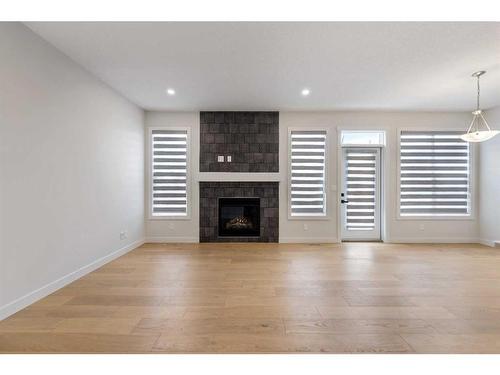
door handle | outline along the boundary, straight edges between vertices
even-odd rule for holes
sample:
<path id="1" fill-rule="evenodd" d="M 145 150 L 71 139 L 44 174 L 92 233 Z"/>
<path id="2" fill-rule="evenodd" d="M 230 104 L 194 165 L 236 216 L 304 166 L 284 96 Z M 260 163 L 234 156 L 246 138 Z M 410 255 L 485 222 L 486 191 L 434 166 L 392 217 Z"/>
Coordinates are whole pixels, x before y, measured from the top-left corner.
<path id="1" fill-rule="evenodd" d="M 348 203 L 350 202 L 347 200 L 341 199 L 341 203 L 343 204 Z"/>

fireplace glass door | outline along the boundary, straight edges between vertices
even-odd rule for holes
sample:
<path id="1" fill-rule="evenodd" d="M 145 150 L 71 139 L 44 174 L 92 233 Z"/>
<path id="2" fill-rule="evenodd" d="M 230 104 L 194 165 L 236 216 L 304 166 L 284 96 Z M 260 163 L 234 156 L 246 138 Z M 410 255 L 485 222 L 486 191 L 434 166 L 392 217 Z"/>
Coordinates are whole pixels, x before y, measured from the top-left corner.
<path id="1" fill-rule="evenodd" d="M 260 237 L 260 198 L 219 198 L 218 219 L 218 233 L 220 237 Z"/>

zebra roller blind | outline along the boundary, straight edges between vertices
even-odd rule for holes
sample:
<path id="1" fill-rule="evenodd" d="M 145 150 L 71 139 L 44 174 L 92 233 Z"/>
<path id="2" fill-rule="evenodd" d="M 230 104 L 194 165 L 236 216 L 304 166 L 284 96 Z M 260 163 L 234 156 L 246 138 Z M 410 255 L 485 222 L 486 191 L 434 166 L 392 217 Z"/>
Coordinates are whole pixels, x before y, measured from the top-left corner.
<path id="1" fill-rule="evenodd" d="M 291 131 L 290 137 L 291 157 L 291 176 L 290 185 L 291 198 L 290 202 L 291 208 L 290 212 L 292 216 L 321 216 L 325 214 L 325 171 L 326 131 Z"/>
<path id="2" fill-rule="evenodd" d="M 470 152 L 468 143 L 460 139 L 460 132 L 444 131 L 401 131 L 400 172 L 400 215 L 405 216 L 435 216 L 466 215 L 470 214 L 469 169 L 469 162 Z"/>
<path id="3" fill-rule="evenodd" d="M 348 148 L 344 150 L 345 154 L 346 186 L 346 190 L 348 203 L 346 209 L 346 228 L 349 230 L 374 230 L 375 226 L 376 183 L 376 179 L 377 157 L 378 149 L 374 148 Z"/>
<path id="4" fill-rule="evenodd" d="M 152 130 L 152 216 L 187 216 L 187 201 L 188 197 L 187 190 L 187 153 L 188 137 L 187 130 L 173 130 L 164 129 L 160 130 Z"/>

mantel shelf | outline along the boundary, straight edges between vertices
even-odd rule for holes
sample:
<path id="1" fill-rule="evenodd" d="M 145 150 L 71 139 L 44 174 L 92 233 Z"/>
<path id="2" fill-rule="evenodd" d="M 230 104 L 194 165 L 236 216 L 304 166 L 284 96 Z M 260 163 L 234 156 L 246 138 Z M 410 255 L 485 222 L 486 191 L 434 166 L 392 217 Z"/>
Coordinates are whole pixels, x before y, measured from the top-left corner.
<path id="1" fill-rule="evenodd" d="M 283 177 L 278 173 L 255 173 L 233 172 L 199 172 L 197 175 L 197 182 L 211 182 L 215 181 L 228 182 L 263 181 L 280 182 Z"/>

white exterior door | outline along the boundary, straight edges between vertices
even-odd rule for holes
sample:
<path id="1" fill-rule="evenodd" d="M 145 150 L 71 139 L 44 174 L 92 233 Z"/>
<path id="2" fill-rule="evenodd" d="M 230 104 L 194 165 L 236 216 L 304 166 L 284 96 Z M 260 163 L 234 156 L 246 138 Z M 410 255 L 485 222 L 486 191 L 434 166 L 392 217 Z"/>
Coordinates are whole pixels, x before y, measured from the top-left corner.
<path id="1" fill-rule="evenodd" d="M 380 179 L 380 147 L 344 147 L 342 151 L 342 179 L 340 203 L 341 210 L 342 230 L 342 240 L 372 241 L 381 239 L 380 221 Z"/>

